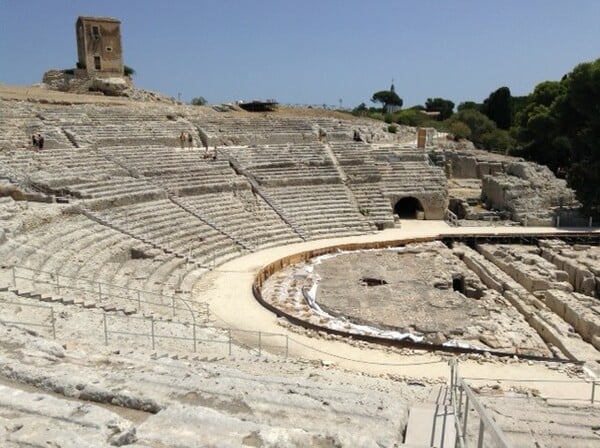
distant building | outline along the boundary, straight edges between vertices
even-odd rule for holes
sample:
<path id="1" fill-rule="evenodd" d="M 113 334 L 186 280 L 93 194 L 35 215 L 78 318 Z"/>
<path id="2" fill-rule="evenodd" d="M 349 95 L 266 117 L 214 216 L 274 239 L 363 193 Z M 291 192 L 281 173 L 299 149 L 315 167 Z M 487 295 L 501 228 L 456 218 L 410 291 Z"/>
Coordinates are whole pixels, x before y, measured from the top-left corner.
<path id="1" fill-rule="evenodd" d="M 76 22 L 77 47 L 78 51 L 78 69 L 83 70 L 89 75 L 97 77 L 122 77 L 124 72 L 120 26 L 120 21 L 113 18 L 99 17 L 86 17 L 80 16 Z"/>

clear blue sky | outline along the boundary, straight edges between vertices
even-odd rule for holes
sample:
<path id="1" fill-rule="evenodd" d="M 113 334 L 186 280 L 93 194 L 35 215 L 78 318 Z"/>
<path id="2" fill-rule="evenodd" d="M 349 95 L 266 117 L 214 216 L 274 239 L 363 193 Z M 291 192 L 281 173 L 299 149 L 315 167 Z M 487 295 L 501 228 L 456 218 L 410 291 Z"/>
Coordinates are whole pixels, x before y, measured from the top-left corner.
<path id="1" fill-rule="evenodd" d="M 373 92 L 389 88 L 392 78 L 405 106 L 423 104 L 428 97 L 440 96 L 458 103 L 468 100 L 481 101 L 500 86 L 508 86 L 514 95 L 526 95 L 541 81 L 559 79 L 579 63 L 600 58 L 600 0 L 369 0 L 221 0 L 205 1 L 161 0 L 0 0 L 0 83 L 26 85 L 40 82 L 44 71 L 51 68 L 72 68 L 76 62 L 75 21 L 79 15 L 116 17 L 121 23 L 125 63 L 136 70 L 135 85 L 186 100 L 203 95 L 210 103 L 273 98 L 282 103 L 327 104 L 353 107 L 369 100 Z"/>

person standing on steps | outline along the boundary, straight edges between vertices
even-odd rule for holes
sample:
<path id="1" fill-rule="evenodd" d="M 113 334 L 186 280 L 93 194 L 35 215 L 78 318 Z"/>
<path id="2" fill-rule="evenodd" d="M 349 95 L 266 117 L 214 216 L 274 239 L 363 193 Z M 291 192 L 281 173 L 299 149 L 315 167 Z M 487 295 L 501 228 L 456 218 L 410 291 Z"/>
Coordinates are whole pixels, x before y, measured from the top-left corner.
<path id="1" fill-rule="evenodd" d="M 37 138 L 37 142 L 39 150 L 42 150 L 44 146 L 44 137 L 40 134 L 42 133 L 38 133 Z"/>
<path id="2" fill-rule="evenodd" d="M 193 137 L 191 133 L 188 133 L 188 144 L 190 149 L 192 149 L 194 144 Z"/>
<path id="3" fill-rule="evenodd" d="M 182 131 L 179 137 L 180 143 L 181 150 L 182 149 L 184 149 L 185 145 L 186 137 L 185 133 Z"/>
<path id="4" fill-rule="evenodd" d="M 35 134 L 33 134 L 32 137 L 32 146 L 35 148 L 39 147 L 38 146 L 37 138 Z"/>

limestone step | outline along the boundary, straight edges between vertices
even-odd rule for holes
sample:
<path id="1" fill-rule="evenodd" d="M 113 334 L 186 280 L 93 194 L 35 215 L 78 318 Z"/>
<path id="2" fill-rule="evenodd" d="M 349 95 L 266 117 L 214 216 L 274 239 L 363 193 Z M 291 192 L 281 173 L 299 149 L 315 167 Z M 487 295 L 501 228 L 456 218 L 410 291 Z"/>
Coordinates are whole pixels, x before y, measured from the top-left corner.
<path id="1" fill-rule="evenodd" d="M 454 413 L 452 407 L 448 406 L 428 405 L 422 405 L 409 408 L 409 418 L 404 443 L 415 446 L 423 446 L 439 448 L 446 447 L 453 447 L 456 436 L 454 425 Z"/>

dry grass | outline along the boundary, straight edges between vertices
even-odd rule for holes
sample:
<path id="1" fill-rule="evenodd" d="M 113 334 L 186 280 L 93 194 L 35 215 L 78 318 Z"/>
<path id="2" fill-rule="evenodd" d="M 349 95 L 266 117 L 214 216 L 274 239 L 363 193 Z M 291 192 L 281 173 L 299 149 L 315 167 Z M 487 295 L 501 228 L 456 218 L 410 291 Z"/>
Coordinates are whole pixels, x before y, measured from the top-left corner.
<path id="1" fill-rule="evenodd" d="M 129 98 L 119 97 L 111 97 L 100 95 L 68 93 L 42 88 L 38 86 L 11 86 L 0 83 L 0 99 L 36 102 L 40 102 L 52 104 L 99 104 L 130 105 L 138 104 L 140 103 Z M 242 109 L 225 112 L 229 115 L 233 115 L 283 117 L 301 117 L 330 118 L 344 120 L 352 120 L 357 118 L 350 113 L 331 110 L 304 108 L 288 108 L 280 106 L 276 111 L 260 113 L 242 111 Z M 164 107 L 164 103 L 158 102 L 143 102 L 144 107 Z M 208 106 L 193 106 L 196 107 L 213 110 Z"/>

